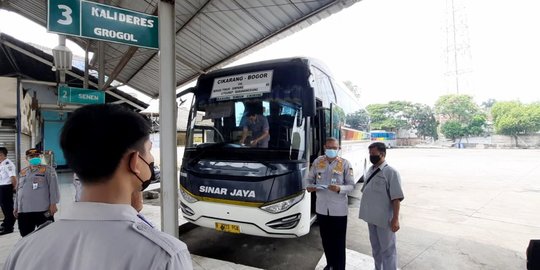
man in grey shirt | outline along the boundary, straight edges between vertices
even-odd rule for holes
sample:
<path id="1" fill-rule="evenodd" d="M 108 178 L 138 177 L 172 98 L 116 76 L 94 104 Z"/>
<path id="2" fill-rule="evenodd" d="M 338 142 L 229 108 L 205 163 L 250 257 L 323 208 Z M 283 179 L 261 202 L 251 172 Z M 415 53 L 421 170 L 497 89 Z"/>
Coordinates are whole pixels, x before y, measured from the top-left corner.
<path id="1" fill-rule="evenodd" d="M 327 262 L 325 269 L 344 270 L 346 261 L 345 250 L 348 207 L 348 199 L 347 194 L 351 192 L 354 186 L 353 171 L 348 161 L 338 156 L 338 152 L 340 149 L 339 143 L 337 139 L 331 137 L 326 139 L 325 148 L 325 155 L 321 156 L 314 160 L 307 178 L 308 183 L 307 192 L 316 192 L 316 207 L 317 219 L 319 223 L 322 242 Z"/>
<path id="2" fill-rule="evenodd" d="M 397 269 L 397 265 L 396 232 L 400 229 L 399 220 L 400 203 L 404 198 L 401 183 L 400 175 L 396 170 L 387 164 L 385 160 L 386 152 L 385 144 L 381 142 L 376 142 L 369 146 L 370 161 L 373 165 L 368 171 L 366 175 L 367 179 L 362 188 L 363 195 L 361 200 L 359 217 L 368 223 L 369 233 L 373 256 L 375 261 L 375 269 L 393 270 Z"/>
<path id="3" fill-rule="evenodd" d="M 152 144 L 149 139 L 150 125 L 142 116 L 119 105 L 103 105 L 87 105 L 74 111 L 64 125 L 60 139 L 60 143 L 68 164 L 80 178 L 83 188 L 80 202 L 75 202 L 71 208 L 65 209 L 57 221 L 20 240 L 14 248 L 5 263 L 4 269 L 78 269 L 83 270 L 106 269 L 129 269 L 133 270 L 162 269 L 192 269 L 190 254 L 185 244 L 172 236 L 156 230 L 137 216 L 137 212 L 131 204 L 134 193 L 144 190 L 155 176 L 151 151 Z"/>
<path id="4" fill-rule="evenodd" d="M 240 141 L 241 144 L 244 144 L 247 137 L 250 130 L 251 132 L 251 139 L 248 143 L 248 146 L 260 148 L 268 148 L 268 144 L 270 139 L 269 130 L 269 124 L 267 118 L 263 114 L 263 109 L 262 104 L 258 106 L 251 106 L 246 114 L 247 118 L 241 123 L 243 128 L 243 132 Z"/>
<path id="5" fill-rule="evenodd" d="M 14 208 L 14 214 L 18 221 L 18 225 L 21 236 L 25 236 L 31 233 L 38 227 L 49 220 L 54 221 L 53 217 L 57 210 L 57 205 L 60 199 L 60 195 L 56 171 L 53 167 L 42 164 L 41 151 L 37 149 L 33 148 L 26 151 L 26 156 L 30 165 L 22 170 L 19 175 L 19 180 L 17 186 L 17 193 Z"/>

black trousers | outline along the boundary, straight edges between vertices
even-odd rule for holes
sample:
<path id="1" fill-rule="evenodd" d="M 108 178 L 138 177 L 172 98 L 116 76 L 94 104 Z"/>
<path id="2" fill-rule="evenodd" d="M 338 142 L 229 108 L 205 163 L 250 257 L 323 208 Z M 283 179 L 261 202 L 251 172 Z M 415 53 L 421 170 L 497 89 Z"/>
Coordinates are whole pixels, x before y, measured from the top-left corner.
<path id="1" fill-rule="evenodd" d="M 319 223 L 321 238 L 328 266 L 331 266 L 333 270 L 345 270 L 346 258 L 345 250 L 346 242 L 347 216 L 330 216 L 317 214 L 317 219 Z"/>
<path id="2" fill-rule="evenodd" d="M 46 214 L 49 211 L 45 211 L 41 212 L 36 212 L 18 213 L 18 226 L 21 236 L 24 237 L 32 232 L 38 227 L 44 223 L 49 220 L 54 222 L 54 218 L 51 216 L 47 217 Z"/>
<path id="3" fill-rule="evenodd" d="M 4 219 L 1 225 L 5 230 L 13 230 L 15 222 L 15 218 L 13 214 L 13 207 L 14 203 L 13 198 L 13 185 L 9 184 L 10 185 L 0 185 L 0 206 L 4 215 Z"/>

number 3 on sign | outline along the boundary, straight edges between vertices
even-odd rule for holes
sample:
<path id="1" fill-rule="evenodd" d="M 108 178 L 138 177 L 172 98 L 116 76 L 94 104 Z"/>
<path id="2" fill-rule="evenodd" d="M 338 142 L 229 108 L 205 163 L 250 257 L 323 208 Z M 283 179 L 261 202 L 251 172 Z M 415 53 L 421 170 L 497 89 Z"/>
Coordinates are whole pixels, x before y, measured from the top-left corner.
<path id="1" fill-rule="evenodd" d="M 64 19 L 59 19 L 57 22 L 64 25 L 68 25 L 72 24 L 73 20 L 71 15 L 72 13 L 72 9 L 69 7 L 65 5 L 58 5 L 58 8 L 62 10 L 63 10 L 62 15 L 63 17 L 64 15 Z"/>

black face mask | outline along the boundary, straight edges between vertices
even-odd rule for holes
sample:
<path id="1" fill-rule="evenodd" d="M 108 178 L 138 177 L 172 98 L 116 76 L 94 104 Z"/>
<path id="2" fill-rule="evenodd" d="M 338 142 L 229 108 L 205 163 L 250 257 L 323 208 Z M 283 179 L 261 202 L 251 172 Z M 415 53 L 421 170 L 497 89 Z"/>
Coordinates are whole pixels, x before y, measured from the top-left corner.
<path id="1" fill-rule="evenodd" d="M 151 174 L 150 179 L 146 180 L 142 180 L 138 175 L 136 175 L 139 180 L 141 181 L 142 185 L 141 191 L 143 191 L 149 186 L 152 181 L 156 179 L 155 175 L 154 166 L 154 162 L 149 163 L 139 155 L 139 159 L 140 157 L 148 166 L 150 170 Z"/>
<path id="2" fill-rule="evenodd" d="M 375 165 L 376 164 L 381 160 L 381 157 L 378 155 L 370 155 L 370 162 Z"/>

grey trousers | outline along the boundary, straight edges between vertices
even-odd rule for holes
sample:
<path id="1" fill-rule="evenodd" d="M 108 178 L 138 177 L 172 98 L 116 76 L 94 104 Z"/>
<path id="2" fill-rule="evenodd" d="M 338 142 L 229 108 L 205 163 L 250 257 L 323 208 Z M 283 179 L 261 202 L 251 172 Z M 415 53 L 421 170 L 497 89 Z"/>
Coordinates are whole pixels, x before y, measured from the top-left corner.
<path id="1" fill-rule="evenodd" d="M 384 228 L 368 223 L 369 232 L 369 236 L 371 244 L 373 256 L 375 261 L 375 270 L 397 270 L 397 256 L 396 241 L 396 237 L 395 233 L 388 228 Z"/>

